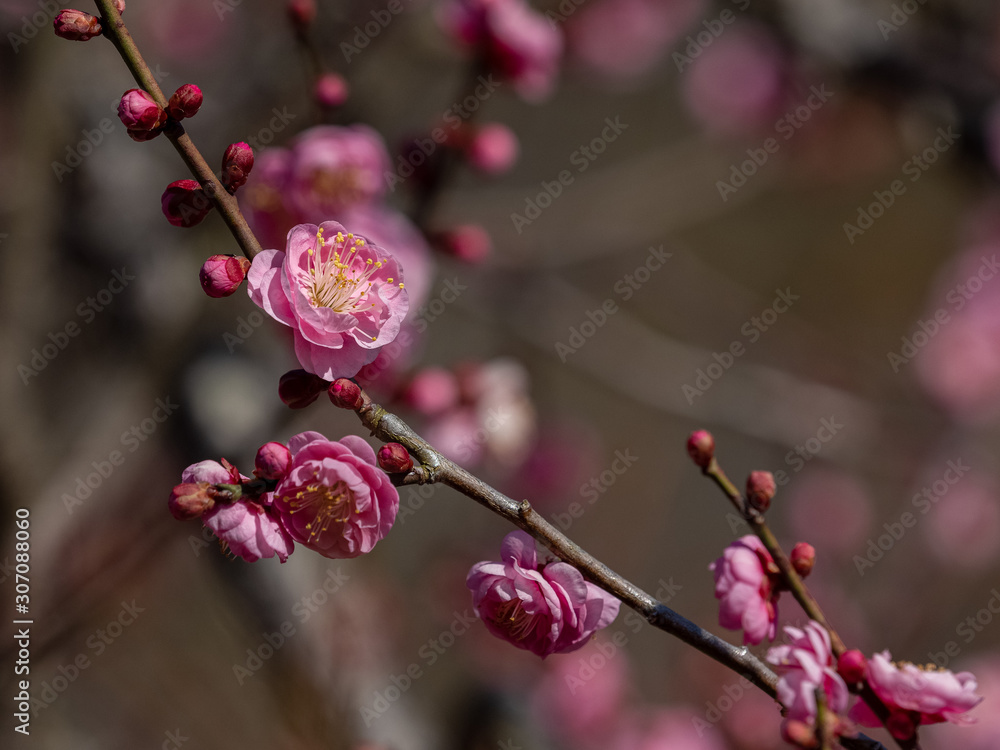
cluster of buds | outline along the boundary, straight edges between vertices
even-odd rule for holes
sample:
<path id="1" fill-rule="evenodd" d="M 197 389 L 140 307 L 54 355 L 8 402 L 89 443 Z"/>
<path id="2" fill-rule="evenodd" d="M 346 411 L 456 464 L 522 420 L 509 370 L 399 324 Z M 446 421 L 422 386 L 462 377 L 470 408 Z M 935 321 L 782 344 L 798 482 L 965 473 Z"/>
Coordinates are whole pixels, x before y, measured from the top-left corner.
<path id="1" fill-rule="evenodd" d="M 212 184 L 204 186 L 192 179 L 183 179 L 171 183 L 164 192 L 161 198 L 161 205 L 164 215 L 172 225 L 184 228 L 190 228 L 202 222 L 212 208 L 212 202 L 207 191 L 212 188 Z M 246 182 L 254 163 L 253 151 L 247 143 L 239 142 L 229 146 L 224 155 L 222 163 L 222 185 L 232 194 Z M 211 296 L 228 296 L 234 289 L 214 295 L 205 285 L 208 262 L 202 270 L 202 285 Z M 247 269 L 243 269 L 243 273 L 236 282 L 237 286 L 242 281 Z"/>
<path id="2" fill-rule="evenodd" d="M 178 121 L 196 114 L 203 102 L 203 95 L 199 87 L 193 84 L 185 84 L 175 91 L 164 108 L 147 92 L 141 89 L 130 89 L 123 94 L 118 105 L 118 115 L 133 140 L 140 142 L 151 140 L 163 131 L 169 120 Z"/>

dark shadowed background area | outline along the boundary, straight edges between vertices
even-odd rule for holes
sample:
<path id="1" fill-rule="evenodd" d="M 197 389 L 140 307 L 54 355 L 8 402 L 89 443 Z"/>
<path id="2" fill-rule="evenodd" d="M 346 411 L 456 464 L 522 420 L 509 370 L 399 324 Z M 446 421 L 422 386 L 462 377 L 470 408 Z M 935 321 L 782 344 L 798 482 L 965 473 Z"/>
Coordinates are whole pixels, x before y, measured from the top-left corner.
<path id="1" fill-rule="evenodd" d="M 124 19 L 166 93 L 190 81 L 204 90 L 204 107 L 185 127 L 214 168 L 230 142 L 283 147 L 313 125 L 366 123 L 383 137 L 396 175 L 414 152 L 403 145 L 456 116 L 469 123 L 503 122 L 518 136 L 520 157 L 507 173 L 488 178 L 458 163 L 428 211 L 431 231 L 478 223 L 493 241 L 487 258 L 469 263 L 428 244 L 415 271 L 427 288 L 410 314 L 416 340 L 370 391 L 499 489 L 531 503 L 610 567 L 717 634 L 737 643 L 742 634 L 720 629 L 709 564 L 747 528 L 685 455 L 685 437 L 699 427 L 713 431 L 722 464 L 739 486 L 751 469 L 774 471 L 780 487 L 768 517 L 786 549 L 804 539 L 818 549 L 811 585 L 849 646 L 977 674 L 985 700 L 976 728 L 930 727 L 926 748 L 1000 748 L 1000 503 L 997 453 L 1000 412 L 1000 20 L 995 2 L 701 2 L 697 0 L 566 0 L 534 5 L 566 40 L 557 84 L 546 99 L 528 102 L 506 82 L 467 102 L 469 59 L 442 28 L 434 1 L 320 3 L 310 39 L 351 88 L 347 103 L 324 119 L 310 98 L 309 70 L 280 3 L 257 0 L 129 0 Z M 448 487 L 404 488 L 397 525 L 369 556 L 331 561 L 301 547 L 287 562 L 230 560 L 198 522 L 178 523 L 167 511 L 167 495 L 189 463 L 224 456 L 249 473 L 257 446 L 309 429 L 333 438 L 364 433 L 355 416 L 320 401 L 294 412 L 277 399 L 277 378 L 298 365 L 286 329 L 262 315 L 243 292 L 212 300 L 199 289 L 198 269 L 209 254 L 240 252 L 217 214 L 190 230 L 169 225 L 159 207 L 166 184 L 190 176 L 166 138 L 133 143 L 115 114 L 119 96 L 134 83 L 110 42 L 58 40 L 46 0 L 0 0 L 0 301 L 0 399 L 0 598 L 4 748 L 267 748 L 765 750 L 782 747 L 776 704 L 713 662 L 626 611 L 582 651 L 541 660 L 492 637 L 474 616 L 464 576 L 475 562 L 496 558 L 509 525 Z M 31 735 L 15 735 L 15 522 L 17 508 L 30 511 Z M 425 414 L 405 397 L 410 379 L 428 369 L 444 378 L 487 367 L 494 394 L 476 407 Z M 387 180 L 385 205 L 412 216 L 419 180 Z M 782 625 L 805 622 L 788 594 L 779 602 Z"/>

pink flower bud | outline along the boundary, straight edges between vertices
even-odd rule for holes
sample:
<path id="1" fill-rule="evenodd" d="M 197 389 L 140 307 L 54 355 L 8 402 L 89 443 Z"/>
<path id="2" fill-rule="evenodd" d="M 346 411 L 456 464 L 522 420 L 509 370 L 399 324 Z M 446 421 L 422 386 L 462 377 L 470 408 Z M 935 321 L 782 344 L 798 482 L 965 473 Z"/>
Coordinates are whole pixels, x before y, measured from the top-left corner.
<path id="1" fill-rule="evenodd" d="M 813 728 L 804 722 L 799 720 L 790 719 L 783 722 L 781 726 L 781 733 L 782 739 L 789 743 L 802 748 L 814 748 L 818 746 L 815 736 Z"/>
<path id="2" fill-rule="evenodd" d="M 776 484 L 773 475 L 766 471 L 753 471 L 748 478 L 746 488 L 747 499 L 751 507 L 762 513 L 767 510 L 776 491 Z"/>
<path id="3" fill-rule="evenodd" d="M 281 376 L 278 389 L 280 399 L 289 407 L 295 409 L 301 409 L 313 403 L 323 391 L 329 387 L 329 382 L 302 369 L 296 369 L 288 372 Z"/>
<path id="4" fill-rule="evenodd" d="M 199 273 L 201 285 L 208 296 L 215 298 L 225 297 L 234 293 L 243 281 L 251 265 L 250 261 L 242 256 L 222 255 L 214 255 L 205 261 Z"/>
<path id="5" fill-rule="evenodd" d="M 260 447 L 256 455 L 255 462 L 255 475 L 262 479 L 279 480 L 285 477 L 291 465 L 291 453 L 288 447 L 281 443 L 272 441 Z"/>
<path id="6" fill-rule="evenodd" d="M 163 213 L 172 225 L 187 228 L 197 225 L 205 218 L 211 209 L 211 203 L 197 181 L 188 179 L 175 181 L 168 186 L 161 197 L 161 205 Z"/>
<path id="7" fill-rule="evenodd" d="M 168 502 L 168 506 L 171 513 L 177 520 L 189 520 L 199 517 L 204 513 L 212 509 L 215 504 L 208 491 L 211 485 L 207 482 L 185 483 L 176 485 L 172 490 Z"/>
<path id="8" fill-rule="evenodd" d="M 839 656 L 837 663 L 837 670 L 846 683 L 851 684 L 855 684 L 861 682 L 865 677 L 867 670 L 867 660 L 861 651 L 855 649 L 846 651 Z"/>
<path id="9" fill-rule="evenodd" d="M 405 473 L 411 470 L 414 464 L 407 450 L 404 446 L 399 443 L 392 442 L 384 445 L 377 453 L 378 464 L 386 473 Z"/>
<path id="10" fill-rule="evenodd" d="M 790 558 L 793 567 L 800 577 L 805 578 L 811 573 L 815 563 L 815 550 L 813 546 L 804 542 L 799 542 L 794 547 L 791 553 Z"/>
<path id="11" fill-rule="evenodd" d="M 222 181 L 224 185 L 230 192 L 234 192 L 246 183 L 254 163 L 254 156 L 251 148 L 246 142 L 240 142 L 229 145 L 224 155 L 222 169 Z"/>
<path id="12" fill-rule="evenodd" d="M 153 99 L 148 93 L 140 89 L 129 89 L 121 98 L 118 108 L 118 115 L 123 124 L 131 131 L 152 131 L 158 129 L 166 122 L 167 114 Z"/>
<path id="13" fill-rule="evenodd" d="M 315 0 L 288 0 L 287 10 L 290 20 L 298 33 L 303 33 L 308 26 L 314 21 L 317 13 L 317 9 Z"/>
<path id="14" fill-rule="evenodd" d="M 476 224 L 467 224 L 458 226 L 437 234 L 434 238 L 438 246 L 445 252 L 465 262 L 472 263 L 479 263 L 486 259 L 492 252 L 492 240 L 484 228 Z"/>
<path id="15" fill-rule="evenodd" d="M 125 9 L 125 4 L 124 0 L 113 0 L 113 4 L 119 14 L 120 15 L 124 13 Z"/>
<path id="16" fill-rule="evenodd" d="M 470 140 L 466 149 L 466 157 L 472 167 L 486 174 L 495 175 L 508 171 L 516 161 L 519 151 L 519 145 L 516 135 L 506 126 L 499 123 L 491 123 L 478 129 Z"/>
<path id="17" fill-rule="evenodd" d="M 338 378 L 330 384 L 328 391 L 331 402 L 336 406 L 340 408 L 356 410 L 362 405 L 363 401 L 361 389 L 356 383 L 349 379 L 345 378 Z"/>
<path id="18" fill-rule="evenodd" d="M 77 41 L 86 41 L 102 33 L 102 28 L 98 18 L 90 14 L 77 10 L 68 9 L 58 12 L 53 21 L 55 34 L 62 38 Z"/>
<path id="19" fill-rule="evenodd" d="M 320 76 L 315 85 L 314 92 L 315 99 L 320 106 L 331 109 L 342 106 L 346 102 L 348 95 L 348 86 L 346 80 L 340 75 L 336 73 L 325 73 Z"/>
<path id="20" fill-rule="evenodd" d="M 714 456 L 715 445 L 713 436 L 707 430 L 698 430 L 691 433 L 687 442 L 687 451 L 690 457 L 696 465 L 704 470 L 709 466 Z"/>
<path id="21" fill-rule="evenodd" d="M 176 120 L 192 117 L 198 112 L 203 101 L 203 95 L 201 89 L 193 84 L 184 84 L 175 91 L 168 101 L 167 110 L 170 117 Z"/>

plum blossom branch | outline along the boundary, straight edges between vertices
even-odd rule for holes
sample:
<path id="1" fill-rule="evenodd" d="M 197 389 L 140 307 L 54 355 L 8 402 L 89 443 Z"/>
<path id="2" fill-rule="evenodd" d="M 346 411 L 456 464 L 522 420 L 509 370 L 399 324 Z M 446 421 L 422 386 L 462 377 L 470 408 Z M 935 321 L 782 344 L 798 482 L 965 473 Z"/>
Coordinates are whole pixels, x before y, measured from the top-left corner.
<path id="1" fill-rule="evenodd" d="M 759 511 L 750 497 L 744 497 L 725 473 L 713 454 L 709 461 L 701 464 L 703 473 L 715 482 L 750 526 L 778 567 L 784 583 L 809 617 L 820 625 L 829 633 L 832 653 L 839 658 L 846 650 L 844 642 L 829 623 L 819 604 L 811 593 L 765 521 L 763 511 L 766 505 Z M 885 725 L 890 716 L 890 710 L 865 681 L 856 692 Z M 902 750 L 921 750 L 915 734 L 911 739 L 895 739 Z M 843 738 L 841 744 L 849 742 Z M 773 481 L 770 490 L 773 495 Z"/>
<path id="2" fill-rule="evenodd" d="M 645 617 L 652 625 L 673 635 L 736 672 L 745 676 L 772 698 L 776 695 L 777 676 L 760 660 L 744 647 L 736 647 L 688 620 L 612 570 L 563 534 L 533 509 L 527 500 L 520 502 L 513 500 L 443 456 L 422 438 L 399 417 L 371 400 L 362 390 L 360 403 L 355 409 L 362 423 L 379 440 L 403 444 L 420 462 L 400 483 L 441 483 L 453 488 L 506 519 L 538 540 L 561 559 L 575 567 L 594 583 Z"/>
<path id="3" fill-rule="evenodd" d="M 263 249 L 240 212 L 236 197 L 228 192 L 179 122 L 170 121 L 164 132 L 223 218 L 247 258 L 251 260 Z M 103 29 L 105 34 L 115 46 L 138 85 L 149 94 L 160 107 L 166 108 L 168 102 L 151 71 L 138 49 L 112 0 L 94 0 L 104 20 Z"/>

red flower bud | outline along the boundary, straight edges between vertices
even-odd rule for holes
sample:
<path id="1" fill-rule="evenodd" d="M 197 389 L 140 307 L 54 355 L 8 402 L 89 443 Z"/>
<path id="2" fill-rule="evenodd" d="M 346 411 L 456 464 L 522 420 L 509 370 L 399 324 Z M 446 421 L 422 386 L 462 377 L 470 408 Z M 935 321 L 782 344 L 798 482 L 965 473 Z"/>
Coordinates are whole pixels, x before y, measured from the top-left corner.
<path id="1" fill-rule="evenodd" d="M 328 391 L 331 402 L 336 406 L 340 408 L 356 410 L 360 408 L 363 402 L 361 388 L 356 383 L 349 379 L 345 378 L 338 378 L 330 384 Z"/>
<path id="2" fill-rule="evenodd" d="M 497 175 L 507 171 L 515 164 L 519 151 L 519 142 L 512 130 L 505 125 L 498 123 L 492 123 L 479 128 L 469 141 L 466 150 L 466 157 L 472 167 L 486 174 Z"/>
<path id="3" fill-rule="evenodd" d="M 76 10 L 68 9 L 60 11 L 55 17 L 53 23 L 55 34 L 62 38 L 77 41 L 87 41 L 103 32 L 99 19 L 91 14 Z"/>
<path id="4" fill-rule="evenodd" d="M 280 480 L 288 473 L 292 460 L 290 451 L 288 447 L 278 442 L 268 442 L 258 450 L 255 460 L 255 474 L 258 478 L 273 480 Z"/>
<path id="5" fill-rule="evenodd" d="M 210 297 L 219 298 L 231 295 L 238 289 L 251 265 L 250 261 L 241 256 L 223 255 L 214 255 L 205 261 L 199 273 L 202 288 Z"/>
<path id="6" fill-rule="evenodd" d="M 234 192 L 246 182 L 254 163 L 254 156 L 251 148 L 246 142 L 240 142 L 229 145 L 224 155 L 222 169 L 222 181 L 224 185 L 230 192 Z"/>
<path id="7" fill-rule="evenodd" d="M 438 246 L 445 252 L 463 261 L 470 263 L 479 263 L 486 259 L 492 252 L 492 240 L 484 228 L 477 224 L 466 224 L 457 226 L 439 233 L 434 238 Z"/>
<path id="8" fill-rule="evenodd" d="M 811 573 L 815 563 L 815 550 L 813 546 L 804 542 L 799 542 L 794 547 L 791 553 L 790 558 L 793 567 L 800 577 L 805 578 Z"/>
<path id="9" fill-rule="evenodd" d="M 298 34 L 304 33 L 306 29 L 315 19 L 317 12 L 317 8 L 315 0 L 288 0 L 287 11 L 290 19 Z"/>
<path id="10" fill-rule="evenodd" d="M 704 470 L 709 466 L 714 456 L 715 445 L 713 436 L 707 430 L 698 430 L 691 433 L 687 442 L 687 451 L 690 457 L 696 465 Z"/>
<path id="11" fill-rule="evenodd" d="M 323 391 L 327 389 L 329 382 L 315 375 L 300 369 L 287 372 L 280 377 L 278 390 L 280 399 L 289 407 L 295 409 L 303 408 L 314 402 Z"/>
<path id="12" fill-rule="evenodd" d="M 342 106 L 346 101 L 348 96 L 348 86 L 346 80 L 340 75 L 336 73 L 325 73 L 318 78 L 313 92 L 315 99 L 320 106 L 331 109 Z"/>
<path id="13" fill-rule="evenodd" d="M 211 485 L 205 481 L 200 483 L 183 483 L 175 486 L 171 492 L 168 502 L 168 506 L 171 513 L 177 520 L 189 520 L 199 517 L 205 512 L 213 508 L 215 504 L 208 491 Z"/>
<path id="14" fill-rule="evenodd" d="M 386 444 L 378 451 L 377 456 L 378 463 L 381 468 L 388 473 L 405 473 L 411 470 L 414 464 L 407 450 L 404 446 L 399 443 L 392 442 Z"/>
<path id="15" fill-rule="evenodd" d="M 161 205 L 163 213 L 172 225 L 187 228 L 194 226 L 201 222 L 209 212 L 212 206 L 211 202 L 196 180 L 177 180 L 168 186 L 161 197 Z"/>
<path id="16" fill-rule="evenodd" d="M 867 670 L 867 660 L 861 651 L 855 649 L 846 651 L 839 656 L 837 663 L 837 671 L 847 684 L 855 684 L 861 682 L 865 677 Z"/>
<path id="17" fill-rule="evenodd" d="M 122 96 L 118 106 L 118 116 L 129 131 L 153 131 L 158 129 L 166 122 L 167 114 L 153 99 L 148 93 L 140 89 L 130 89 Z"/>
<path id="18" fill-rule="evenodd" d="M 746 488 L 747 499 L 751 507 L 762 513 L 767 510 L 776 491 L 776 484 L 773 475 L 766 471 L 753 471 L 748 478 Z"/>
<path id="19" fill-rule="evenodd" d="M 198 112 L 203 101 L 203 95 L 201 89 L 193 84 L 184 84 L 175 91 L 168 101 L 167 110 L 170 117 L 179 121 L 185 118 L 193 117 Z"/>

